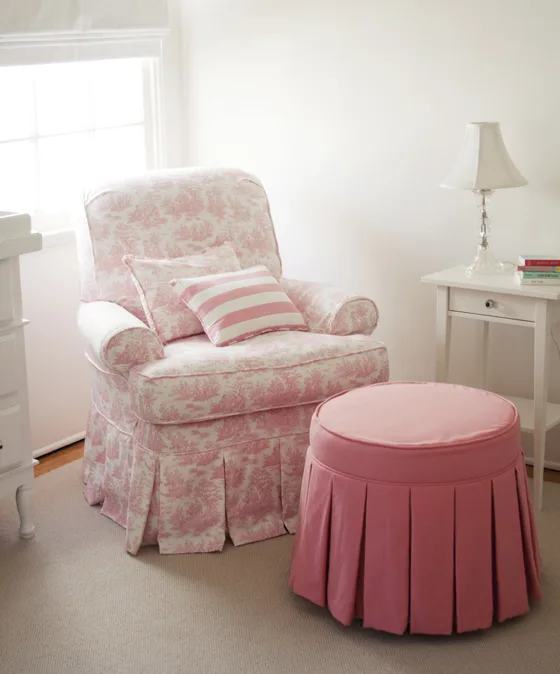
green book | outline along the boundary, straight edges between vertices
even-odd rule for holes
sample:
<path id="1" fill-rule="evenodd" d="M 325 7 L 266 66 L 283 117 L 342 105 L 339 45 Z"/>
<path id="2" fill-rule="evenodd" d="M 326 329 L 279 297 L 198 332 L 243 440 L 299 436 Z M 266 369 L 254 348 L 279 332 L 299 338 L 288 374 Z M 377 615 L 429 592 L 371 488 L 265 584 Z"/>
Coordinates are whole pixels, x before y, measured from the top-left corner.
<path id="1" fill-rule="evenodd" d="M 519 272 L 522 278 L 532 278 L 539 279 L 552 278 L 550 279 L 560 278 L 560 272 L 528 272 L 522 271 L 524 272 Z"/>

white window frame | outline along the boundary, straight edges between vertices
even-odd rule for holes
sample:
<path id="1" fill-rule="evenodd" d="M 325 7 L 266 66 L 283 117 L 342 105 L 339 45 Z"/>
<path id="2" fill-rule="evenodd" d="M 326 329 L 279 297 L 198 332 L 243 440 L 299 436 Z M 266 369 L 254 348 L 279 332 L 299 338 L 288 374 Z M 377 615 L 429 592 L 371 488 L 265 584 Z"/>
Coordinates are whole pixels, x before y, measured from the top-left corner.
<path id="1" fill-rule="evenodd" d="M 167 151 L 165 139 L 163 97 L 163 67 L 161 55 L 157 57 L 144 57 L 143 72 L 144 106 L 144 120 L 142 124 L 144 128 L 146 155 L 146 170 L 154 170 L 164 168 L 167 163 Z M 71 227 L 64 227 L 59 229 L 47 230 L 43 232 L 43 247 L 50 247 L 75 242 L 75 230 Z M 29 140 L 36 145 L 40 138 L 47 137 L 39 134 L 35 108 L 35 121 L 32 135 L 18 140 Z M 40 166 L 36 163 L 37 172 Z"/>
<path id="2" fill-rule="evenodd" d="M 162 56 L 145 61 L 144 70 L 144 95 L 147 169 L 152 170 L 164 168 L 167 164 L 167 148 L 165 134 L 164 113 L 163 78 L 163 63 Z"/>
<path id="3" fill-rule="evenodd" d="M 183 18 L 182 8 L 178 0 L 148 0 L 141 12 L 135 0 L 119 0 L 99 11 L 95 5 L 81 5 L 79 0 L 68 0 L 80 8 L 83 20 L 66 24 L 67 11 L 62 15 L 56 15 L 56 5 L 52 5 L 45 15 L 30 15 L 31 8 L 24 7 L 20 0 L 6 0 L 8 10 L 0 18 L 0 66 L 25 65 L 70 61 L 90 61 L 110 58 L 147 58 L 144 76 L 146 152 L 146 165 L 148 169 L 162 169 L 184 164 L 183 130 L 183 97 L 181 27 Z M 64 230 L 44 232 L 44 247 L 75 241 L 74 230 Z M 9 11 L 12 4 L 16 9 Z"/>

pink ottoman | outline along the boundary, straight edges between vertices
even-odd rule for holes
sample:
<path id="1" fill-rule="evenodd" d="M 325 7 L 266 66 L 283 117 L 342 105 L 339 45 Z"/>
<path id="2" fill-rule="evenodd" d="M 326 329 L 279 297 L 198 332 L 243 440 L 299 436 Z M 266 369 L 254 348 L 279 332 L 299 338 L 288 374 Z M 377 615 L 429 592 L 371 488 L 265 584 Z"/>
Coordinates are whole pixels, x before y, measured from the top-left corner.
<path id="1" fill-rule="evenodd" d="M 366 387 L 333 397 L 319 406 L 311 423 L 311 441 L 303 477 L 298 526 L 293 555 L 290 584 L 295 593 L 329 609 L 335 618 L 347 626 L 355 617 L 362 618 L 364 626 L 395 633 L 447 634 L 491 627 L 493 620 L 502 621 L 528 612 L 529 600 L 541 598 L 539 583 L 540 558 L 520 440 L 520 425 L 517 411 L 509 401 L 486 391 L 445 384 L 421 383 L 389 383 Z"/>

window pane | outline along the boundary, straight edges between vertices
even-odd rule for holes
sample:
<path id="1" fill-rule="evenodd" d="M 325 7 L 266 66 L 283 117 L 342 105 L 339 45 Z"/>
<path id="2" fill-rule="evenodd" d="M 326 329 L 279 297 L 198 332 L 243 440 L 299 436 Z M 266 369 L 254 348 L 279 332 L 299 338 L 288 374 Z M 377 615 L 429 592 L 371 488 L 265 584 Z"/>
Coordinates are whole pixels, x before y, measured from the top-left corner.
<path id="1" fill-rule="evenodd" d="M 89 80 L 90 64 L 80 63 L 70 63 L 66 64 L 52 64 L 35 67 L 36 75 L 37 117 L 39 135 L 46 135 L 72 132 L 86 129 L 92 126 L 92 107 L 90 99 L 90 85 Z"/>
<path id="2" fill-rule="evenodd" d="M 144 59 L 123 60 L 16 67 L 0 67 L 0 209 L 21 210 L 33 213 L 34 225 L 42 229 L 63 228 L 74 222 L 76 209 L 80 209 L 83 186 L 97 180 L 138 173 L 146 170 L 145 85 Z"/>
<path id="3" fill-rule="evenodd" d="M 140 123 L 144 118 L 144 97 L 143 64 L 142 60 L 136 59 L 98 62 L 92 70 L 95 114 L 95 125 L 99 128 Z"/>
<path id="4" fill-rule="evenodd" d="M 145 134 L 143 126 L 101 130 L 95 133 L 95 164 L 96 178 L 112 177 L 138 173 L 146 169 Z"/>
<path id="5" fill-rule="evenodd" d="M 28 141 L 7 143 L 0 143 L 0 209 L 27 212 L 32 212 L 36 204 L 36 160 L 33 143 Z"/>
<path id="6" fill-rule="evenodd" d="M 80 133 L 39 139 L 38 146 L 40 181 L 40 192 L 39 196 L 40 210 L 48 212 L 73 209 L 80 200 L 84 184 L 88 182 L 90 165 L 89 158 L 92 152 L 92 133 Z"/>
<path id="7" fill-rule="evenodd" d="M 34 107 L 33 90 L 32 67 L 0 67 L 0 140 L 10 140 L 28 138 L 33 134 L 34 120 Z"/>

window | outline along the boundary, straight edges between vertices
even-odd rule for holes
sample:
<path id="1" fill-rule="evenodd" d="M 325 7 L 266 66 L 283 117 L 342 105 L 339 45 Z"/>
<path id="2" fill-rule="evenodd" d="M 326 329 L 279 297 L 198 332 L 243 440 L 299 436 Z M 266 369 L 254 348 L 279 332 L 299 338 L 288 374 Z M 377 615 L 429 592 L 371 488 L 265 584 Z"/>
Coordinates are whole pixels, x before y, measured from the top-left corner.
<path id="1" fill-rule="evenodd" d="M 0 206 L 2 210 L 24 211 L 32 214 L 35 228 L 44 231 L 72 227 L 73 214 L 79 208 L 83 186 L 94 181 L 142 171 L 156 166 L 157 144 L 157 108 L 152 92 L 154 88 L 152 59 L 122 59 L 100 61 L 0 67 Z"/>

